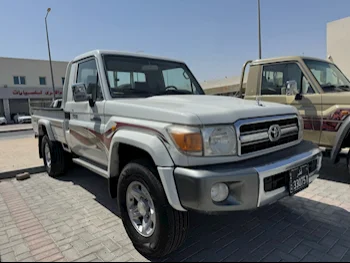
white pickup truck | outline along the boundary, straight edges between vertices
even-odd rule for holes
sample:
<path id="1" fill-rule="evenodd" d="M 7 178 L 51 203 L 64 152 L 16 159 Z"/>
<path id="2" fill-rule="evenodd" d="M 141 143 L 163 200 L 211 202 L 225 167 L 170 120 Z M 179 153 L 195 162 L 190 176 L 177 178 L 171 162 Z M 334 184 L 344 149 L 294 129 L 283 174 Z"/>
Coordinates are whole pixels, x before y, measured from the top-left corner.
<path id="1" fill-rule="evenodd" d="M 39 152 L 50 176 L 57 176 L 65 172 L 72 161 L 108 179 L 111 198 L 117 198 L 124 226 L 136 249 L 146 257 L 157 258 L 165 256 L 178 248 L 184 242 L 189 222 L 188 210 L 213 213 L 254 209 L 274 202 L 285 196 L 292 195 L 308 187 L 310 183 L 318 177 L 322 162 L 322 153 L 315 144 L 303 140 L 303 121 L 295 107 L 272 103 L 251 101 L 234 98 L 205 95 L 200 85 L 184 62 L 145 55 L 96 50 L 79 56 L 70 62 L 67 68 L 61 108 L 33 108 L 33 127 L 38 140 Z"/>

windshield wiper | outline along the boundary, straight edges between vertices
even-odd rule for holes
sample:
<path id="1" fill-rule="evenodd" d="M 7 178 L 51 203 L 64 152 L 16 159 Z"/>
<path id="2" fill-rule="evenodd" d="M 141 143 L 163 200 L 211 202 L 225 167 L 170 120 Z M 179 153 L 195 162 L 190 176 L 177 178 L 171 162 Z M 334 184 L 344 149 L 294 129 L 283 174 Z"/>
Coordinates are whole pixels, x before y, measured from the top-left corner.
<path id="1" fill-rule="evenodd" d="M 112 92 L 116 95 L 121 96 L 128 96 L 139 95 L 143 95 L 149 97 L 156 95 L 152 93 L 147 91 L 139 90 L 128 89 L 126 90 L 125 90 L 117 92 Z"/>
<path id="2" fill-rule="evenodd" d="M 156 94 L 159 95 L 181 95 L 183 94 L 188 95 L 195 94 L 189 91 L 181 90 L 173 90 L 169 91 L 171 90 L 160 93 Z"/>
<path id="3" fill-rule="evenodd" d="M 324 91 L 327 92 L 342 92 L 342 89 L 339 88 L 335 85 L 323 85 L 321 86 Z"/>

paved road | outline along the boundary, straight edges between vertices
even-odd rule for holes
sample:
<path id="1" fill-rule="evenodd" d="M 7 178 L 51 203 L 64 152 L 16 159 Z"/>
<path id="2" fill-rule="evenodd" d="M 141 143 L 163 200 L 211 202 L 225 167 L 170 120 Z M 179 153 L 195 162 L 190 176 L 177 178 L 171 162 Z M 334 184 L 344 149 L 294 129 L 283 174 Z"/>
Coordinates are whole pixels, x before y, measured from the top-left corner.
<path id="1" fill-rule="evenodd" d="M 34 133 L 33 130 L 28 130 L 30 131 L 26 131 L 12 132 L 0 133 L 0 140 L 18 139 L 23 138 L 30 138 L 34 137 Z"/>
<path id="2" fill-rule="evenodd" d="M 35 175 L 29 180 L 22 182 L 7 180 L 0 182 L 0 253 L 2 262 L 17 261 L 141 261 L 146 260 L 134 248 L 126 234 L 120 219 L 115 200 L 110 199 L 107 190 L 108 184 L 106 180 L 82 168 L 76 167 L 64 176 L 56 179 L 50 178 L 44 173 Z M 325 165 L 320 178 L 313 183 L 308 189 L 297 196 L 284 199 L 277 203 L 254 211 L 234 213 L 220 216 L 209 216 L 191 213 L 191 227 L 188 239 L 182 248 L 162 261 L 242 261 L 330 261 L 335 262 L 350 261 L 350 178 L 342 165 L 333 166 L 325 159 Z"/>

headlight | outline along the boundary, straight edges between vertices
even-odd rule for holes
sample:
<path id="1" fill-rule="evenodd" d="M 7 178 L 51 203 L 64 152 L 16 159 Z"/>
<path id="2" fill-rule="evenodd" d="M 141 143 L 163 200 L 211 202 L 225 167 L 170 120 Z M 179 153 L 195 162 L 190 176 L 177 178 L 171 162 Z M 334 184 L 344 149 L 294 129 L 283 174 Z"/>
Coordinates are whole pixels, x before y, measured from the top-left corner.
<path id="1" fill-rule="evenodd" d="M 205 128 L 202 130 L 204 145 L 204 156 L 216 156 L 235 155 L 237 151 L 237 142 L 236 133 L 233 126 L 222 126 L 220 127 L 213 127 Z"/>
<path id="2" fill-rule="evenodd" d="M 186 154 L 190 155 L 201 156 L 225 156 L 236 155 L 237 151 L 237 142 L 236 133 L 233 126 L 222 126 L 208 127 L 201 129 L 194 127 L 176 126 L 172 126 L 168 128 L 168 132 L 171 136 L 174 142 L 178 149 Z"/>

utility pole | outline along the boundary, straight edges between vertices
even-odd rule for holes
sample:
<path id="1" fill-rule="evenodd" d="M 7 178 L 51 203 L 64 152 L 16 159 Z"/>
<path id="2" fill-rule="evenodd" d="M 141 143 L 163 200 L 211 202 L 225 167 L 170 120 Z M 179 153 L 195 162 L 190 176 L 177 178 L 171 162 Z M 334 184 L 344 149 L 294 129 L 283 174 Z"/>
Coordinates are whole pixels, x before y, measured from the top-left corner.
<path id="1" fill-rule="evenodd" d="M 259 59 L 263 58 L 262 57 L 261 42 L 261 24 L 260 9 L 260 0 L 258 0 L 258 39 L 259 45 L 258 43 L 259 47 Z"/>
<path id="2" fill-rule="evenodd" d="M 49 39 L 48 31 L 47 20 L 48 14 L 50 13 L 51 9 L 52 8 L 48 8 L 47 11 L 47 13 L 45 17 L 46 32 L 47 40 L 48 49 L 49 59 L 51 75 L 52 84 L 53 92 L 53 100 L 57 99 L 56 98 L 55 86 L 54 81 L 53 72 L 51 56 L 50 46 Z"/>

